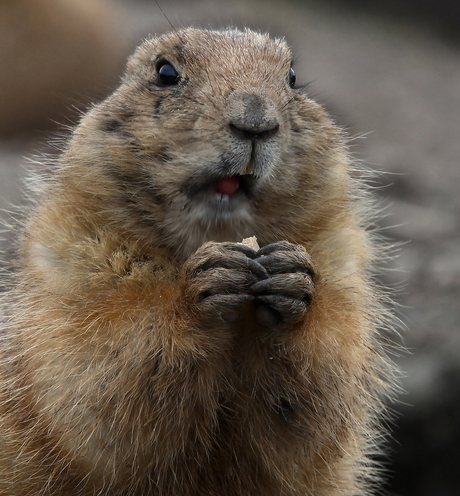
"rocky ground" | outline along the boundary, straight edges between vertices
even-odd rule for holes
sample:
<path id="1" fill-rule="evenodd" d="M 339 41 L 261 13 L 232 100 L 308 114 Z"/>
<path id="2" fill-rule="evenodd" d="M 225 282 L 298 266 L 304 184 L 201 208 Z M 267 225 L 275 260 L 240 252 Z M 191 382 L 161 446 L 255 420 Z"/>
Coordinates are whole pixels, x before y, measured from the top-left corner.
<path id="1" fill-rule="evenodd" d="M 187 25 L 208 26 L 244 25 L 286 36 L 296 55 L 296 72 L 301 82 L 310 82 L 310 94 L 326 105 L 338 122 L 349 130 L 355 157 L 382 173 L 378 177 L 376 194 L 386 212 L 380 224 L 387 236 L 399 244 L 397 260 L 388 265 L 381 279 L 394 290 L 399 314 L 406 327 L 401 333 L 409 351 L 396 359 L 404 372 L 403 384 L 406 393 L 395 407 L 401 415 L 394 428 L 390 491 L 401 496 L 457 496 L 460 492 L 460 318 L 460 134 L 460 58 L 458 41 L 443 37 L 427 24 L 413 23 L 373 11 L 349 10 L 337 3 L 237 0 L 231 3 L 218 0 L 187 1 L 171 0 L 160 4 L 175 28 Z M 0 140 L 0 207 L 21 201 L 20 183 L 23 172 L 24 156 L 39 150 L 46 137 L 41 131 Z M 148 33 L 161 33 L 171 28 L 154 1 L 121 1 L 115 7 L 122 10 L 124 49 L 118 49 L 121 59 Z M 9 249 L 9 240 L 3 242 L 2 249 Z"/>

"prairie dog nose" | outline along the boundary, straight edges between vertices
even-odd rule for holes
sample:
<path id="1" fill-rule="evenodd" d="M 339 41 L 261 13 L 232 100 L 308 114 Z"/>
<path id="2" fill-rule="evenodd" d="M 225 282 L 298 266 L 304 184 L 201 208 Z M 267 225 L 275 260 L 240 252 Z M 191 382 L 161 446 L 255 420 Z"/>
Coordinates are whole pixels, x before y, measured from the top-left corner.
<path id="1" fill-rule="evenodd" d="M 226 111 L 229 126 L 233 133 L 245 139 L 266 139 L 276 134 L 279 128 L 278 110 L 272 100 L 258 92 L 239 92 L 235 91 L 228 97 Z"/>

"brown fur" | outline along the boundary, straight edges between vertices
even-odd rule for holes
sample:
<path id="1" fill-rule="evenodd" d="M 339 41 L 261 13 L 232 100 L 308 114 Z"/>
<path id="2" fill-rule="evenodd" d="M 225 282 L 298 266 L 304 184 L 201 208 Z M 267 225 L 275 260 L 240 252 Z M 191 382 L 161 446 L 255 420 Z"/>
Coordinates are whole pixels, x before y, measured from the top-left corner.
<path id="1" fill-rule="evenodd" d="M 380 441 L 377 419 L 382 415 L 382 398 L 389 393 L 388 368 L 379 343 L 378 328 L 386 319 L 381 296 L 372 283 L 372 269 L 382 250 L 368 231 L 370 206 L 361 184 L 354 178 L 344 136 L 319 105 L 289 84 L 291 54 L 285 42 L 249 31 L 204 31 L 191 29 L 148 40 L 132 56 L 119 90 L 84 116 L 65 148 L 51 180 L 45 181 L 40 198 L 23 231 L 19 273 L 4 302 L 9 318 L 3 334 L 2 395 L 0 406 L 0 495 L 179 495 L 184 496 L 367 495 L 376 476 L 367 457 Z M 251 191 L 216 200 L 212 184 L 224 177 L 237 177 L 242 189 L 247 179 Z M 178 84 L 159 86 L 157 72 L 161 59 L 170 62 L 181 76 Z M 255 235 L 261 247 L 279 242 L 259 252 L 235 246 L 242 238 Z M 242 177 L 250 161 L 254 173 Z"/>

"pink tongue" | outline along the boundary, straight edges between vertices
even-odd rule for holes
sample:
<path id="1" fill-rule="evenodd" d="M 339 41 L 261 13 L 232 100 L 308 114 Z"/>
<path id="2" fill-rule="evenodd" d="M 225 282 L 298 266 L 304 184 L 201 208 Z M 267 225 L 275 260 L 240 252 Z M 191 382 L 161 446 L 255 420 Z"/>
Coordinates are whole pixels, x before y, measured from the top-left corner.
<path id="1" fill-rule="evenodd" d="M 239 187 L 239 179 L 236 177 L 227 177 L 216 181 L 215 186 L 215 191 L 223 195 L 232 195 L 236 192 Z"/>

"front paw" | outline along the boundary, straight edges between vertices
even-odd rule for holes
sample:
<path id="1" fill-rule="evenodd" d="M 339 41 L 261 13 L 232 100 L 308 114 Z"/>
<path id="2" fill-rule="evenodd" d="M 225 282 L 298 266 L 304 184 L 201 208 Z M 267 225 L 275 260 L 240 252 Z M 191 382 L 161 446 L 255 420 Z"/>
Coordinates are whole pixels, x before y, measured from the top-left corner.
<path id="1" fill-rule="evenodd" d="M 257 252 L 249 247 L 235 243 L 226 243 L 208 242 L 197 250 L 197 252 L 188 259 L 184 266 L 185 276 L 185 299 L 189 301 L 191 311 L 197 320 L 204 324 L 217 326 L 234 322 L 238 317 L 241 304 L 255 299 L 249 292 L 249 288 L 258 282 L 269 277 L 267 271 L 259 262 L 255 260 Z"/>
<path id="2" fill-rule="evenodd" d="M 315 284 L 318 278 L 317 270 L 310 257 L 302 246 L 296 245 L 284 241 L 265 246 L 257 252 L 255 260 L 266 269 L 269 277 L 254 283 L 250 289 L 250 293 L 255 296 L 256 310 L 256 319 L 261 326 L 266 328 L 289 327 L 298 323 L 303 319 L 314 296 Z"/>

